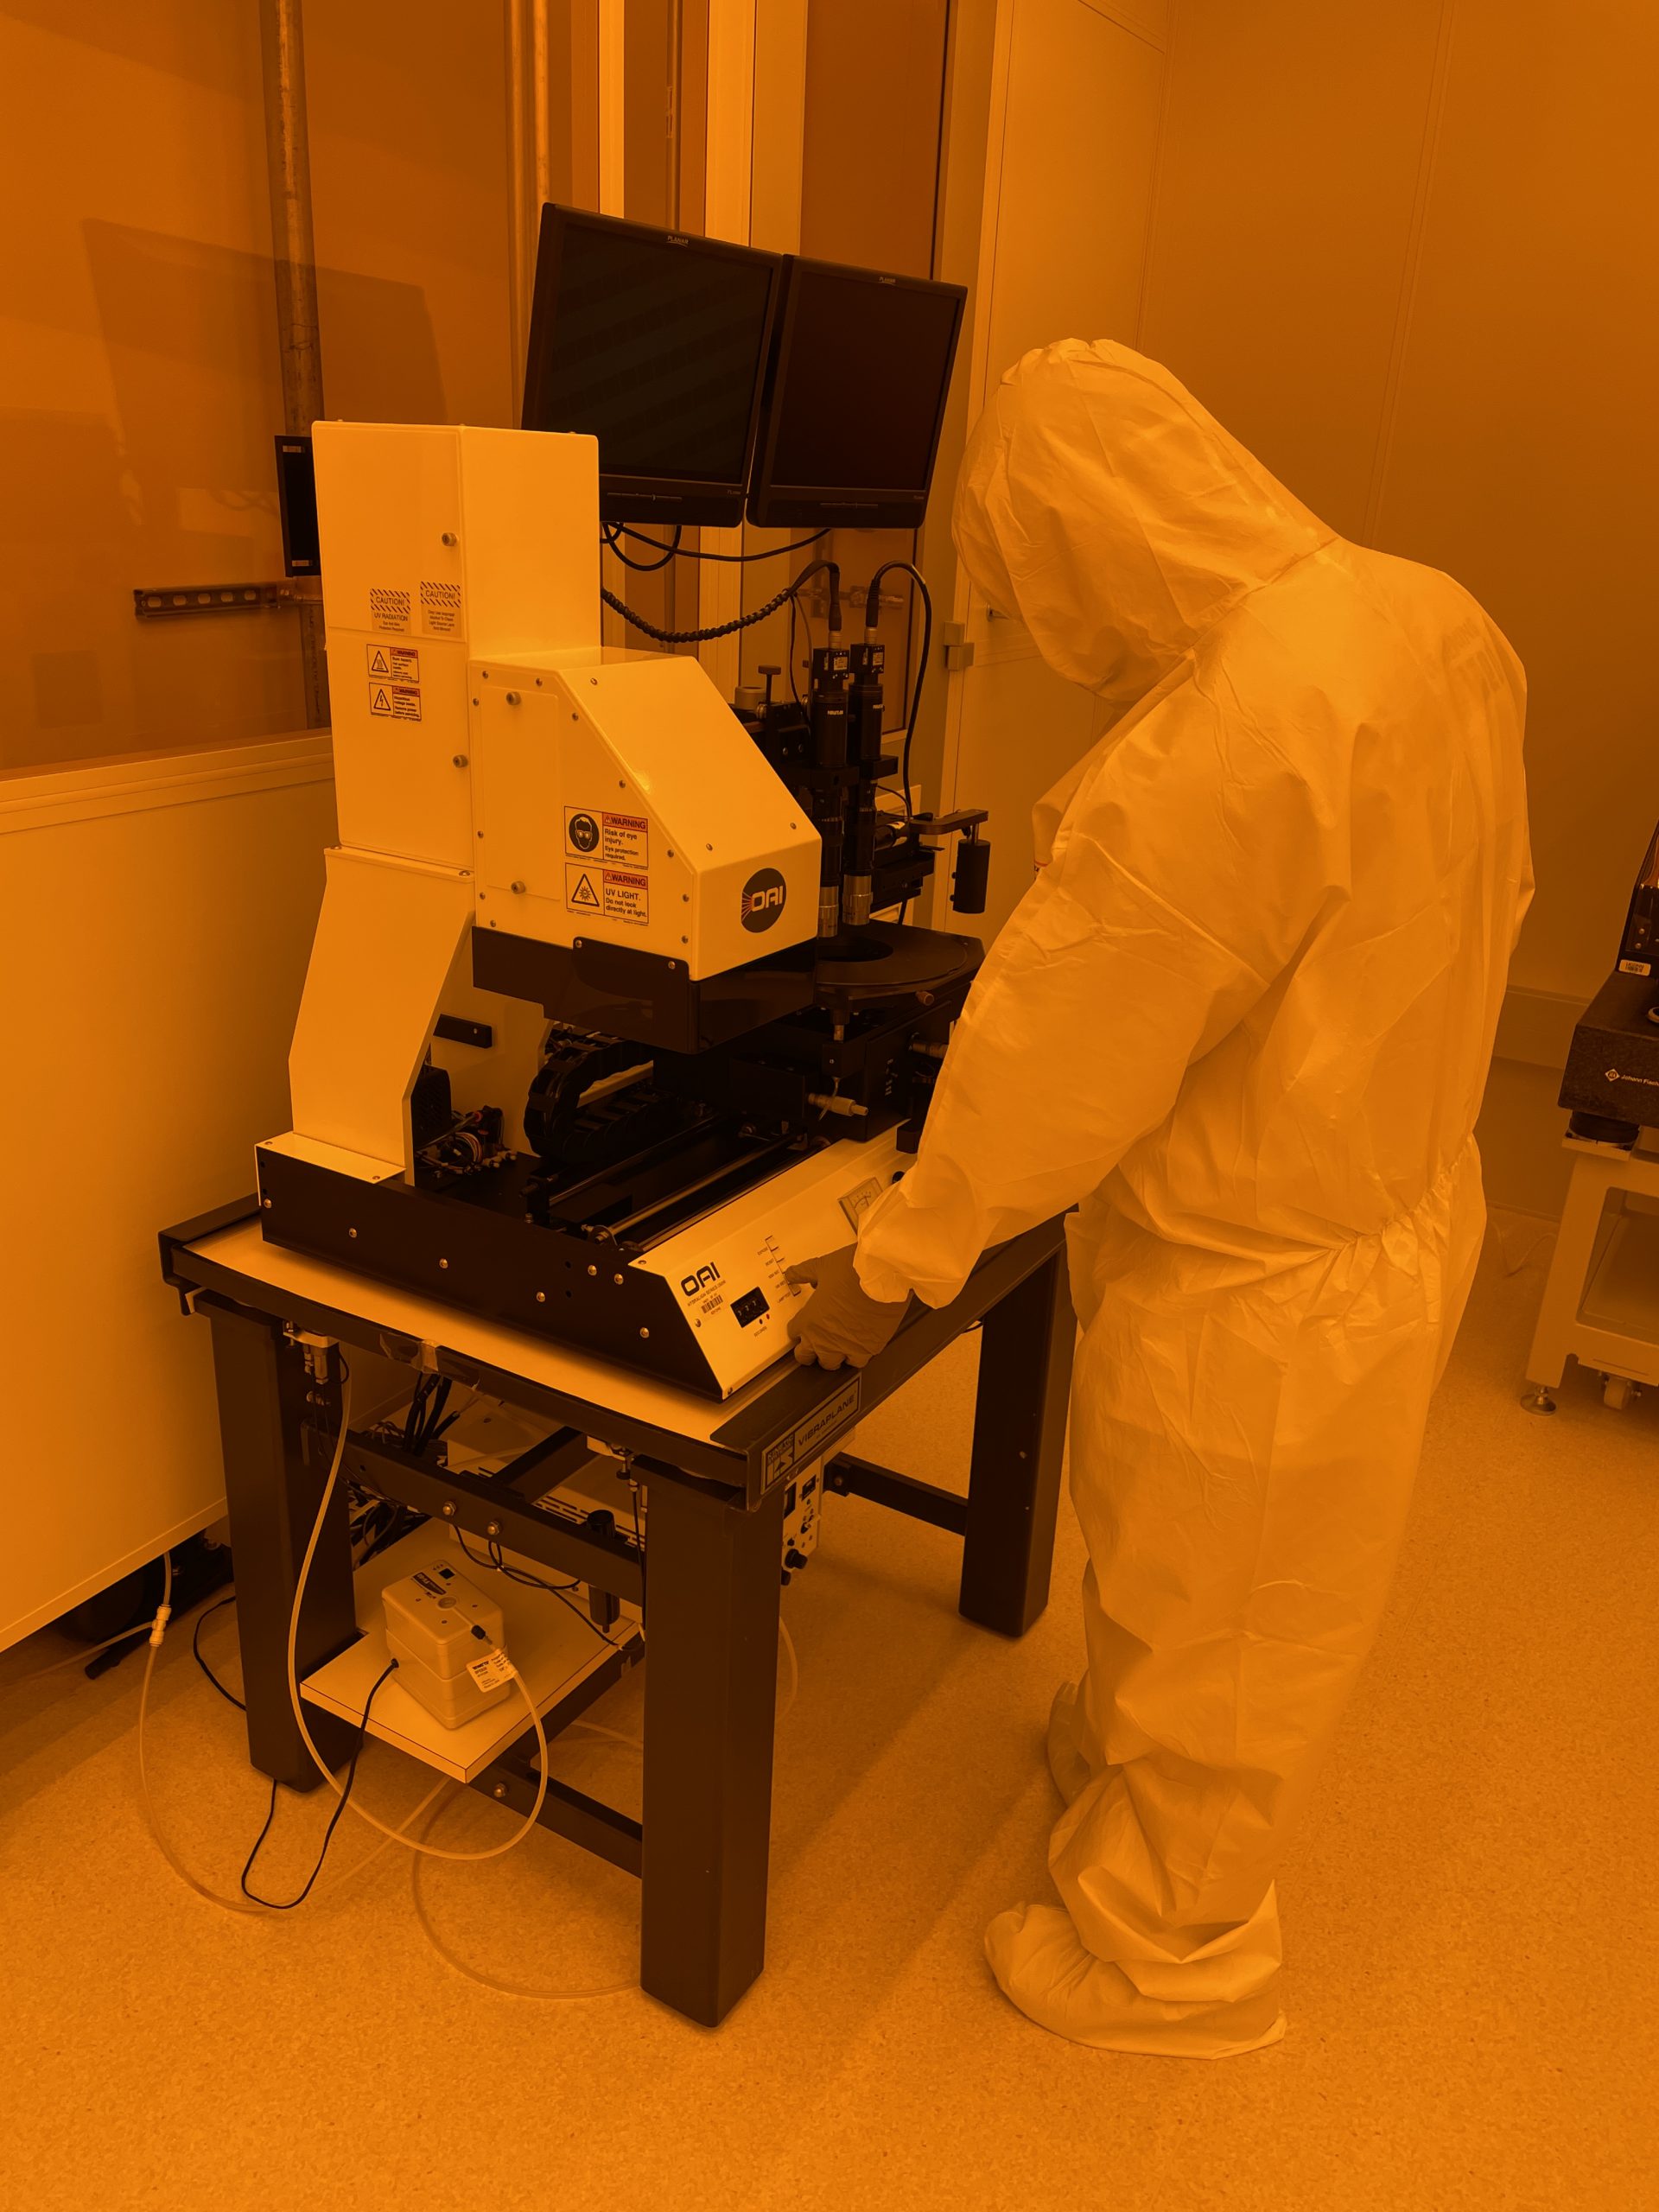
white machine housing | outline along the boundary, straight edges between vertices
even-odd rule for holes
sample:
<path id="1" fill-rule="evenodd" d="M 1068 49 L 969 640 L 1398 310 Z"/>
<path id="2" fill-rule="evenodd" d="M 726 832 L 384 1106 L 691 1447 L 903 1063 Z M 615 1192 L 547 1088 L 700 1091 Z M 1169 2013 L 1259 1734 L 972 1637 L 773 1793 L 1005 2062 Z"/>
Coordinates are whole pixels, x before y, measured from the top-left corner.
<path id="1" fill-rule="evenodd" d="M 289 1058 L 294 1129 L 272 1143 L 372 1180 L 414 1172 L 409 1100 L 441 1011 L 474 1012 L 501 1036 L 492 1095 L 524 1095 L 545 1027 L 534 1007 L 472 989 L 468 935 L 474 923 L 559 947 L 598 941 L 673 960 L 702 980 L 808 940 L 817 933 L 820 839 L 695 658 L 601 646 L 597 445 L 592 437 L 495 429 L 320 422 L 313 430 L 340 843 L 328 853 L 325 897 Z"/>
<path id="2" fill-rule="evenodd" d="M 814 934 L 817 925 L 819 836 L 694 658 L 632 652 L 586 652 L 500 656 L 476 667 L 470 729 L 478 924 L 560 945 L 595 938 L 683 963 L 694 980 L 721 974 Z"/>

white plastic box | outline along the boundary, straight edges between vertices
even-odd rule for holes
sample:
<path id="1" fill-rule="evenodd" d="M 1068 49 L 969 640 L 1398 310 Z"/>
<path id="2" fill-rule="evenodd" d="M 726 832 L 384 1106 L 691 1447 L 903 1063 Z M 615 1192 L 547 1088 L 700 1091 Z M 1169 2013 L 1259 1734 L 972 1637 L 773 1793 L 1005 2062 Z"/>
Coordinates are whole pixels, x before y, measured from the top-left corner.
<path id="1" fill-rule="evenodd" d="M 471 1663 L 502 1649 L 505 1638 L 503 1609 L 454 1568 L 436 1563 L 388 1585 L 383 1593 L 386 1647 L 398 1663 L 397 1681 L 445 1726 L 454 1729 L 516 1694 L 510 1676 L 494 1688 L 482 1688 L 469 1669 Z"/>

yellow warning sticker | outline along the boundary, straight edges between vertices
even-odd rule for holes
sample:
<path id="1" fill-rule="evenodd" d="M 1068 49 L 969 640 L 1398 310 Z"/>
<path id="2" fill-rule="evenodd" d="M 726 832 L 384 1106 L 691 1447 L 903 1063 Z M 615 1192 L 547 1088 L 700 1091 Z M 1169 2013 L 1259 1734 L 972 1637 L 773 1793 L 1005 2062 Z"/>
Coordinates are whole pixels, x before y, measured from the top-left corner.
<path id="1" fill-rule="evenodd" d="M 376 630 L 408 632 L 411 626 L 411 595 L 406 589 L 387 587 L 371 587 L 368 594 L 371 626 Z"/>
<path id="2" fill-rule="evenodd" d="M 647 925 L 649 918 L 649 877 L 641 874 L 567 862 L 565 867 L 567 906 L 572 912 L 639 926 Z"/>
<path id="3" fill-rule="evenodd" d="M 421 681 L 419 648 L 397 644 L 388 639 L 369 643 L 365 646 L 368 676 L 372 683 L 399 683 L 418 686 Z"/>
<path id="4" fill-rule="evenodd" d="M 643 816 L 606 811 L 601 810 L 568 807 L 564 809 L 567 854 L 594 856 L 601 864 L 626 871 L 644 871 L 649 865 L 649 817 Z"/>
<path id="5" fill-rule="evenodd" d="M 408 722 L 419 722 L 422 719 L 421 693 L 417 685 L 372 682 L 368 685 L 370 710 L 372 715 Z"/>
<path id="6" fill-rule="evenodd" d="M 423 579 L 419 588 L 422 618 L 424 628 L 429 634 L 458 635 L 463 628 L 461 591 L 460 584 Z"/>
<path id="7" fill-rule="evenodd" d="M 601 890 L 604 912 L 608 918 L 643 926 L 648 923 L 649 877 L 644 874 L 608 869 L 602 870 Z"/>

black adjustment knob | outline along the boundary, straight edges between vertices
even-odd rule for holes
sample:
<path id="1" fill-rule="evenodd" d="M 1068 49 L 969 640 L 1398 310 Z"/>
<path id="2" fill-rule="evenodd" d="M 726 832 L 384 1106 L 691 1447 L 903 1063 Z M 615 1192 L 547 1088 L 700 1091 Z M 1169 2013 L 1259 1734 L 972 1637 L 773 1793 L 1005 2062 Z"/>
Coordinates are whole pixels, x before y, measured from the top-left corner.
<path id="1" fill-rule="evenodd" d="M 781 664 L 761 664 L 757 672 L 766 678 L 765 696 L 766 706 L 769 708 L 772 702 L 772 679 L 782 673 Z"/>
<path id="2" fill-rule="evenodd" d="M 798 1571 L 804 1567 L 808 1562 L 806 1558 L 797 1548 L 791 1547 L 785 1552 L 785 1566 L 791 1570 Z"/>

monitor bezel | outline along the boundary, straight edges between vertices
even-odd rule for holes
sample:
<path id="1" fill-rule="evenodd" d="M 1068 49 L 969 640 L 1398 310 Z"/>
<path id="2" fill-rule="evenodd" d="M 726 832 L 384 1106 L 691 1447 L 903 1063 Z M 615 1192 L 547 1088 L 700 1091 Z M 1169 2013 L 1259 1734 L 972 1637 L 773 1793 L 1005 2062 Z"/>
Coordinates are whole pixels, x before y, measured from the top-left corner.
<path id="1" fill-rule="evenodd" d="M 747 511 L 747 520 L 759 527 L 919 528 L 928 504 L 965 314 L 967 288 L 931 277 L 918 277 L 798 256 L 786 260 Z M 862 281 L 877 289 L 920 291 L 954 300 L 955 310 L 923 484 L 919 489 L 899 492 L 890 486 L 830 486 L 779 482 L 772 474 L 781 423 L 780 401 L 804 279 L 818 275 Z"/>
<path id="2" fill-rule="evenodd" d="M 549 345 L 565 240 L 573 228 L 675 245 L 707 260 L 735 260 L 770 269 L 770 282 L 748 413 L 741 479 L 636 475 L 601 470 L 598 484 L 601 521 L 720 527 L 741 524 L 753 463 L 769 363 L 772 356 L 785 257 L 760 249 L 549 202 L 543 203 L 520 414 L 521 428 L 539 429 L 529 418 Z"/>

